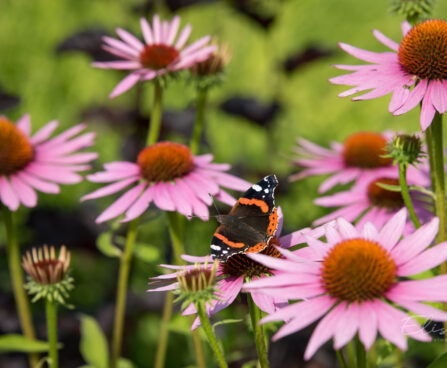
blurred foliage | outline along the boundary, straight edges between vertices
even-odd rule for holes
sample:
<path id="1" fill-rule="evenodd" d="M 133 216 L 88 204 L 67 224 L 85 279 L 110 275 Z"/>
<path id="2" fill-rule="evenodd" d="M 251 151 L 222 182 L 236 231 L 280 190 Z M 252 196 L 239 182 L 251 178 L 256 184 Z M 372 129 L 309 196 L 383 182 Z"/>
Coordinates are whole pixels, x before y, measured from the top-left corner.
<path id="1" fill-rule="evenodd" d="M 287 183 L 286 177 L 297 170 L 289 165 L 296 137 L 301 136 L 323 145 L 332 140 L 342 141 L 347 135 L 362 130 L 382 131 L 386 129 L 401 130 L 411 133 L 419 130 L 419 117 L 417 109 L 399 117 L 393 117 L 387 110 L 389 96 L 369 101 L 353 103 L 347 98 L 336 97 L 346 87 L 329 85 L 328 78 L 341 74 L 331 64 L 354 64 L 358 61 L 340 50 L 336 44 L 341 41 L 369 50 L 386 51 L 372 35 L 371 30 L 378 29 L 394 40 L 401 40 L 400 19 L 389 12 L 389 0 L 381 0 L 367 3 L 354 0 L 331 1 L 323 0 L 279 0 L 263 1 L 261 22 L 240 11 L 237 0 L 205 2 L 179 9 L 183 25 L 190 22 L 193 26 L 192 41 L 205 34 L 214 35 L 231 47 L 233 56 L 228 66 L 224 83 L 211 91 L 206 119 L 206 136 L 209 146 L 201 152 L 213 152 L 216 162 L 231 162 L 235 173 L 254 183 L 264 174 L 276 173 L 281 180 L 277 202 L 283 208 L 286 233 L 307 226 L 326 211 L 313 204 L 320 178 L 311 178 L 295 183 Z M 76 33 L 87 30 L 102 29 L 113 35 L 115 27 L 122 27 L 140 36 L 139 17 L 152 15 L 152 6 L 145 7 L 143 0 L 59 0 L 2 0 L 0 4 L 0 89 L 20 99 L 20 103 L 6 112 L 11 119 L 16 119 L 26 112 L 31 112 L 34 131 L 50 120 L 57 119 L 61 122 L 60 131 L 86 119 L 90 130 L 97 132 L 95 149 L 100 155 L 92 170 L 100 169 L 103 163 L 120 159 L 135 143 L 122 139 L 136 133 L 138 124 L 127 114 L 118 115 L 118 122 L 108 122 L 106 117 L 86 113 L 91 109 L 100 107 L 114 110 L 138 110 L 146 120 L 152 99 L 152 85 L 146 83 L 113 100 L 107 98 L 125 72 L 92 68 L 89 54 L 78 52 L 56 53 L 59 44 Z M 82 246 L 75 240 L 84 232 L 91 232 L 94 236 L 108 229 L 107 225 L 95 226 L 94 219 L 115 197 L 79 204 L 79 197 L 97 188 L 95 184 L 84 182 L 77 185 L 64 187 L 60 196 L 39 194 L 39 206 L 79 217 L 83 228 L 67 243 L 73 254 L 72 267 L 76 285 L 71 302 L 80 310 L 109 323 L 118 266 L 116 258 L 104 257 L 90 241 Z M 131 279 L 132 294 L 138 296 L 139 303 L 130 302 L 124 342 L 124 355 L 134 361 L 137 367 L 150 366 L 155 353 L 163 298 L 151 297 L 145 294 L 147 278 L 162 272 L 156 264 L 172 258 L 165 216 L 155 209 L 143 217 Z M 238 116 L 225 113 L 218 107 L 226 100 L 235 96 L 253 97 L 266 106 L 277 101 L 281 107 L 273 122 L 265 127 Z M 244 359 L 247 367 L 255 356 L 255 349 L 243 323 L 218 326 L 228 357 L 233 360 Z M 190 320 L 177 315 L 172 323 L 172 334 L 167 356 L 167 367 L 194 364 L 190 339 L 186 335 Z M 212 219 L 207 223 L 195 217 L 187 223 L 186 246 L 188 254 L 203 255 L 207 253 L 216 222 Z M 173 80 L 165 94 L 164 110 L 179 111 L 194 105 L 196 96 L 195 85 L 184 80 Z M 284 71 L 284 61 L 312 47 L 326 50 L 323 57 L 304 63 L 291 71 Z M 246 318 L 246 305 L 240 302 L 215 316 L 216 320 Z M 35 244 L 38 228 L 24 229 L 21 240 L 25 248 Z M 6 293 L 10 290 L 2 247 L 0 262 L 1 289 Z M 437 1 L 433 14 L 440 17 L 447 12 L 447 2 Z M 165 18 L 172 15 L 162 1 L 156 1 L 156 8 Z M 186 137 L 174 129 L 166 137 L 185 142 Z M 23 225 L 31 212 L 23 207 L 20 211 Z M 0 226 L 0 245 L 5 243 L 4 229 Z M 60 227 L 49 222 L 51 231 L 60 232 Z M 43 311 L 34 305 L 38 318 L 43 319 Z M 88 347 L 84 341 L 83 355 L 86 360 Z M 69 311 L 62 311 L 63 319 L 71 315 Z M 126 229 L 124 225 L 117 236 L 123 236 Z M 63 233 L 55 238 L 65 243 Z M 47 229 L 43 235 L 54 239 Z M 114 242 L 118 247 L 122 242 L 119 237 Z"/>

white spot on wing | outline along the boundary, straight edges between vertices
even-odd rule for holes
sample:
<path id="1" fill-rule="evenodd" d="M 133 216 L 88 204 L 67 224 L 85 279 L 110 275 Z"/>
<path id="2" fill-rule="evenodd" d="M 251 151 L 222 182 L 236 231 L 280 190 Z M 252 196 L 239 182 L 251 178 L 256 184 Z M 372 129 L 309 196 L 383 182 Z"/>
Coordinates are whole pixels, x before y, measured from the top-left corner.
<path id="1" fill-rule="evenodd" d="M 264 189 L 265 194 L 266 193 L 269 193 L 269 189 Z"/>
<path id="2" fill-rule="evenodd" d="M 217 245 L 212 244 L 211 247 L 211 249 L 218 251 L 222 250 L 221 249 L 221 247 Z"/>
<path id="3" fill-rule="evenodd" d="M 256 191 L 257 192 L 261 191 L 262 189 L 262 187 L 260 185 L 256 184 L 255 183 L 252 187 L 252 189 Z"/>

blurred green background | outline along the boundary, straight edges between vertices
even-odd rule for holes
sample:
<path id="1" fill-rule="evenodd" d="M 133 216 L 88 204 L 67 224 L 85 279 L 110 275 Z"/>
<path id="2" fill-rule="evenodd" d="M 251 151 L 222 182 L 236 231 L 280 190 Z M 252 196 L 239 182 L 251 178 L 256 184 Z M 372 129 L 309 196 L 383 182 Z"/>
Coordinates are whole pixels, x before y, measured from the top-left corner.
<path id="1" fill-rule="evenodd" d="M 385 51 L 385 47 L 372 37 L 371 30 L 377 29 L 396 41 L 401 40 L 400 17 L 389 13 L 390 1 L 322 0 L 229 0 L 202 2 L 177 9 L 183 24 L 190 23 L 194 26 L 191 41 L 209 33 L 231 47 L 233 56 L 227 68 L 225 83 L 211 91 L 206 119 L 206 146 L 200 151 L 213 153 L 217 162 L 229 162 L 235 167 L 232 172 L 254 182 L 269 173 L 276 173 L 281 180 L 277 201 L 284 211 L 285 233 L 298 230 L 326 212 L 313 204 L 321 178 L 314 178 L 295 183 L 287 183 L 287 176 L 297 171 L 290 163 L 296 138 L 302 136 L 325 146 L 331 140 L 343 141 L 347 135 L 362 130 L 382 131 L 386 129 L 419 131 L 419 117 L 417 109 L 398 118 L 387 112 L 389 96 L 370 101 L 353 103 L 347 98 L 341 99 L 336 95 L 348 87 L 330 85 L 327 79 L 341 73 L 330 64 L 356 64 L 357 60 L 341 51 L 336 44 L 341 41 L 369 50 Z M 113 35 L 116 27 L 125 28 L 140 37 L 139 17 L 151 17 L 156 10 L 164 17 L 172 18 L 173 12 L 162 2 L 95 0 L 0 0 L 0 89 L 21 99 L 18 105 L 2 112 L 14 121 L 25 112 L 31 113 L 34 131 L 50 120 L 60 120 L 61 130 L 85 120 L 90 130 L 98 132 L 94 150 L 101 154 L 92 171 L 99 170 L 105 162 L 122 159 L 134 141 L 122 139 L 132 135 L 138 127 L 132 114 L 122 113 L 136 107 L 144 118 L 149 115 L 152 98 L 152 85 L 147 83 L 111 101 L 107 96 L 125 73 L 117 71 L 96 69 L 91 66 L 92 59 L 85 51 L 57 52 L 58 45 L 79 31 L 101 29 Z M 114 198 L 80 204 L 78 199 L 98 186 L 85 182 L 74 186 L 65 186 L 59 196 L 39 194 L 39 210 L 31 211 L 23 208 L 19 211 L 24 229 L 22 239 L 24 249 L 44 243 L 67 244 L 75 254 L 72 266 L 77 287 L 71 299 L 77 310 L 95 316 L 109 334 L 118 261 L 104 256 L 95 247 L 94 238 L 108 229 L 108 225 L 96 226 L 93 220 Z M 151 211 L 145 218 L 139 238 L 141 253 L 133 265 L 124 355 L 132 359 L 137 367 L 151 367 L 158 335 L 162 295 L 146 295 L 147 278 L 162 272 L 156 264 L 171 260 L 169 240 L 163 213 Z M 220 108 L 221 103 L 234 96 L 252 96 L 267 106 L 275 102 L 282 107 L 266 127 L 227 113 Z M 254 344 L 244 332 L 248 327 L 243 323 L 225 326 L 220 330 L 229 359 L 243 363 L 255 357 Z M 195 364 L 187 335 L 189 320 L 177 316 L 173 322 L 167 366 L 177 367 Z M 185 242 L 188 254 L 206 255 L 216 223 L 212 218 L 208 224 L 194 218 L 187 225 Z M 164 109 L 178 114 L 195 104 L 196 89 L 187 79 L 179 79 L 171 84 L 165 94 Z M 79 333 L 76 311 L 62 311 L 62 325 L 66 330 L 61 337 L 69 354 L 62 367 L 74 367 L 83 364 L 77 349 Z M 308 47 L 316 47 L 329 55 L 299 65 L 295 70 L 286 73 L 283 65 L 287 58 L 304 52 Z M 4 247 L 1 247 L 2 299 L 9 316 L 13 316 Z M 240 3 L 248 3 L 260 15 L 273 17 L 273 21 L 267 29 L 237 10 Z M 217 318 L 245 318 L 246 306 L 242 302 L 219 314 Z M 173 128 L 166 132 L 166 138 L 187 143 L 188 136 Z M 437 1 L 434 16 L 441 18 L 447 13 L 447 2 Z M 34 308 L 43 335 L 43 309 L 37 304 Z M 0 226 L 0 243 L 4 245 L 4 231 Z M 7 363 L 20 358 L 13 356 L 4 358 Z M 0 326 L 2 334 L 14 327 Z"/>

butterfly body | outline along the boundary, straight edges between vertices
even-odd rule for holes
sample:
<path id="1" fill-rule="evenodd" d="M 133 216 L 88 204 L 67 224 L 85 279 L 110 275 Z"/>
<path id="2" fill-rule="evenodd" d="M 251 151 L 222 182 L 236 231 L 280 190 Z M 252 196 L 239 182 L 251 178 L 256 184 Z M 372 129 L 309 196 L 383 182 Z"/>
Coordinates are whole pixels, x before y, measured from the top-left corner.
<path id="1" fill-rule="evenodd" d="M 278 218 L 274 200 L 274 191 L 278 184 L 278 180 L 274 174 L 266 177 L 250 187 L 238 200 L 228 215 L 218 215 L 217 219 L 220 224 L 213 236 L 211 243 L 211 254 L 212 258 L 224 262 L 230 257 L 239 253 L 256 253 L 263 250 L 274 235 L 276 231 L 278 223 Z"/>

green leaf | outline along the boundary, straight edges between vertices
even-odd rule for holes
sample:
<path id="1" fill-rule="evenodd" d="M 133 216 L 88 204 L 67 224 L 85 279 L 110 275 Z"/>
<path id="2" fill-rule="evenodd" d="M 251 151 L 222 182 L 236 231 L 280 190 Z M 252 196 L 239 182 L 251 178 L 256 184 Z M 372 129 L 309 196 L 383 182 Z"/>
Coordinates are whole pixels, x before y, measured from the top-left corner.
<path id="1" fill-rule="evenodd" d="M 401 187 L 398 185 L 391 185 L 383 183 L 378 182 L 375 184 L 381 188 L 385 189 L 389 191 L 396 192 L 401 192 Z"/>
<path id="2" fill-rule="evenodd" d="M 220 325 L 231 324 L 237 323 L 244 322 L 244 319 L 224 319 L 226 320 L 219 321 L 213 324 L 213 329 L 218 326 Z"/>
<path id="3" fill-rule="evenodd" d="M 117 363 L 117 367 L 120 368 L 135 368 L 135 366 L 130 360 L 122 358 L 120 358 Z"/>
<path id="4" fill-rule="evenodd" d="M 81 315 L 81 331 L 80 352 L 86 362 L 96 368 L 109 368 L 108 355 L 108 348 L 106 339 L 100 327 L 95 319 L 86 315 Z"/>
<path id="5" fill-rule="evenodd" d="M 0 336 L 0 353 L 15 352 L 31 353 L 34 352 L 47 352 L 49 349 L 49 345 L 46 341 L 32 340 L 27 338 L 22 335 L 16 334 L 9 334 Z"/>
<path id="6" fill-rule="evenodd" d="M 111 231 L 110 231 L 102 233 L 98 237 L 96 243 L 98 249 L 105 255 L 109 257 L 120 257 L 122 253 L 121 249 L 120 249 L 113 244 L 112 239 L 112 235 L 113 235 Z"/>
<path id="7" fill-rule="evenodd" d="M 447 365 L 447 353 L 445 353 L 439 357 L 428 366 L 427 368 L 445 368 Z"/>
<path id="8" fill-rule="evenodd" d="M 159 249 L 155 245 L 139 242 L 135 242 L 134 247 L 134 255 L 139 259 L 144 262 L 152 264 L 157 263 L 160 259 L 160 253 Z M 126 242 L 126 238 L 121 236 L 116 237 L 116 242 L 120 245 L 124 247 Z"/>

